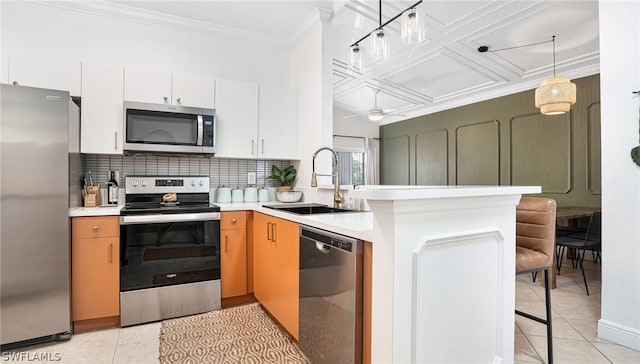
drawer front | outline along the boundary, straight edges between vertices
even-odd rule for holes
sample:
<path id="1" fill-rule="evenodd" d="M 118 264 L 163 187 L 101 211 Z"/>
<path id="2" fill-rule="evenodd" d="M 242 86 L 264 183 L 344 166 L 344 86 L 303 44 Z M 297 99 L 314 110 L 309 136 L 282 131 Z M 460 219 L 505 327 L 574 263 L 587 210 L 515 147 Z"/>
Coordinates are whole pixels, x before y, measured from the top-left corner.
<path id="1" fill-rule="evenodd" d="M 230 211 L 226 212 L 221 212 L 221 230 L 230 229 L 246 229 L 246 211 Z"/>
<path id="2" fill-rule="evenodd" d="M 119 236 L 119 220 L 118 216 L 101 216 L 97 217 L 77 217 L 72 219 L 72 236 L 74 239 L 83 238 L 115 237 Z"/>

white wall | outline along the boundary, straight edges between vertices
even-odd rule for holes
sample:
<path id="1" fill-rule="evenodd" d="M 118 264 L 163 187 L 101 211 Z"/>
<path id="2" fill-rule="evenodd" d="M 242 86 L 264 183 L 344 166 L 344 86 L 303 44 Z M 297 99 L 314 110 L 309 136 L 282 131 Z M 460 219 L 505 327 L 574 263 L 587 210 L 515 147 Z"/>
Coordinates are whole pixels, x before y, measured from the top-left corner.
<path id="1" fill-rule="evenodd" d="M 293 48 L 290 53 L 290 74 L 291 86 L 298 91 L 298 150 L 300 161 L 298 165 L 298 179 L 295 188 L 304 192 L 304 200 L 332 204 L 331 194 L 326 191 L 310 187 L 312 168 L 312 155 L 319 147 L 332 145 L 333 126 L 332 117 L 331 52 L 328 44 L 331 28 L 329 24 L 331 12 L 320 9 L 318 15 L 322 22 L 306 37 Z M 316 160 L 316 171 L 322 173 L 331 173 L 331 162 L 330 153 L 324 151 Z M 319 177 L 319 184 L 330 184 L 330 179 L 323 180 Z"/>
<path id="2" fill-rule="evenodd" d="M 19 1 L 1 1 L 2 11 L 2 80 L 7 81 L 7 53 L 14 53 L 57 58 L 75 59 L 132 66 L 136 68 L 146 68 L 213 77 L 280 85 L 288 85 L 288 51 L 265 45 L 238 43 L 218 38 L 101 15 L 62 8 L 35 2 Z"/>
<path id="3" fill-rule="evenodd" d="M 599 1 L 600 33 L 602 171 L 602 211 L 603 215 L 602 238 L 602 294 L 601 317 L 598 326 L 598 336 L 640 351 L 640 223 L 640 166 L 635 165 L 630 157 L 630 150 L 640 144 L 638 139 L 640 96 L 631 93 L 640 90 L 640 1 Z"/>

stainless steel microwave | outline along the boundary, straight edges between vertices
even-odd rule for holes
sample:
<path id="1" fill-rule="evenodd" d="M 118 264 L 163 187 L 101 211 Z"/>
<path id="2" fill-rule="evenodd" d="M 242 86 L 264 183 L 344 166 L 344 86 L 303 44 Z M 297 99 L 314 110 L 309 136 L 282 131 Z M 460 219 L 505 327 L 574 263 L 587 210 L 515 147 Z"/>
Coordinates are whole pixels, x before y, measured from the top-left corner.
<path id="1" fill-rule="evenodd" d="M 216 125 L 215 110 L 212 109 L 124 101 L 124 152 L 184 153 L 189 154 L 208 154 L 213 155 L 215 151 Z"/>

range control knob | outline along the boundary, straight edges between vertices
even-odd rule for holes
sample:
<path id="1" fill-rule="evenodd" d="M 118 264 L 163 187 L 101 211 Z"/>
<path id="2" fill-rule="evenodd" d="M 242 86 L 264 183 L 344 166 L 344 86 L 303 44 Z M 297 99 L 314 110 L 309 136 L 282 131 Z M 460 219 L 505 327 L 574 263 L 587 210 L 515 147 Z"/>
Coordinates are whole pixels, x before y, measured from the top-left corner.
<path id="1" fill-rule="evenodd" d="M 147 185 L 147 181 L 145 180 L 144 179 L 141 183 L 142 187 L 148 186 Z"/>
<path id="2" fill-rule="evenodd" d="M 199 186 L 203 186 L 204 184 L 202 180 L 199 181 Z"/>
<path id="3" fill-rule="evenodd" d="M 133 180 L 132 182 L 132 186 L 135 187 L 139 186 L 138 185 L 138 181 L 137 180 Z"/>
<path id="4" fill-rule="evenodd" d="M 196 184 L 195 180 L 192 180 L 191 182 L 191 186 L 196 186 Z"/>

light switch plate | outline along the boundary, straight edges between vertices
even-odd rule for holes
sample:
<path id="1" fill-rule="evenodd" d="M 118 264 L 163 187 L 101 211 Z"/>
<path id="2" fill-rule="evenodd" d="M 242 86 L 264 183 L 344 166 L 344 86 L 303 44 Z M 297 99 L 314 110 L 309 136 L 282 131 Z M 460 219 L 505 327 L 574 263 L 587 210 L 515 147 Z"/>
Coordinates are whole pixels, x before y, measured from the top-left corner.
<path id="1" fill-rule="evenodd" d="M 251 185 L 255 185 L 256 183 L 256 173 L 254 172 L 248 172 L 247 181 L 248 184 Z"/>

